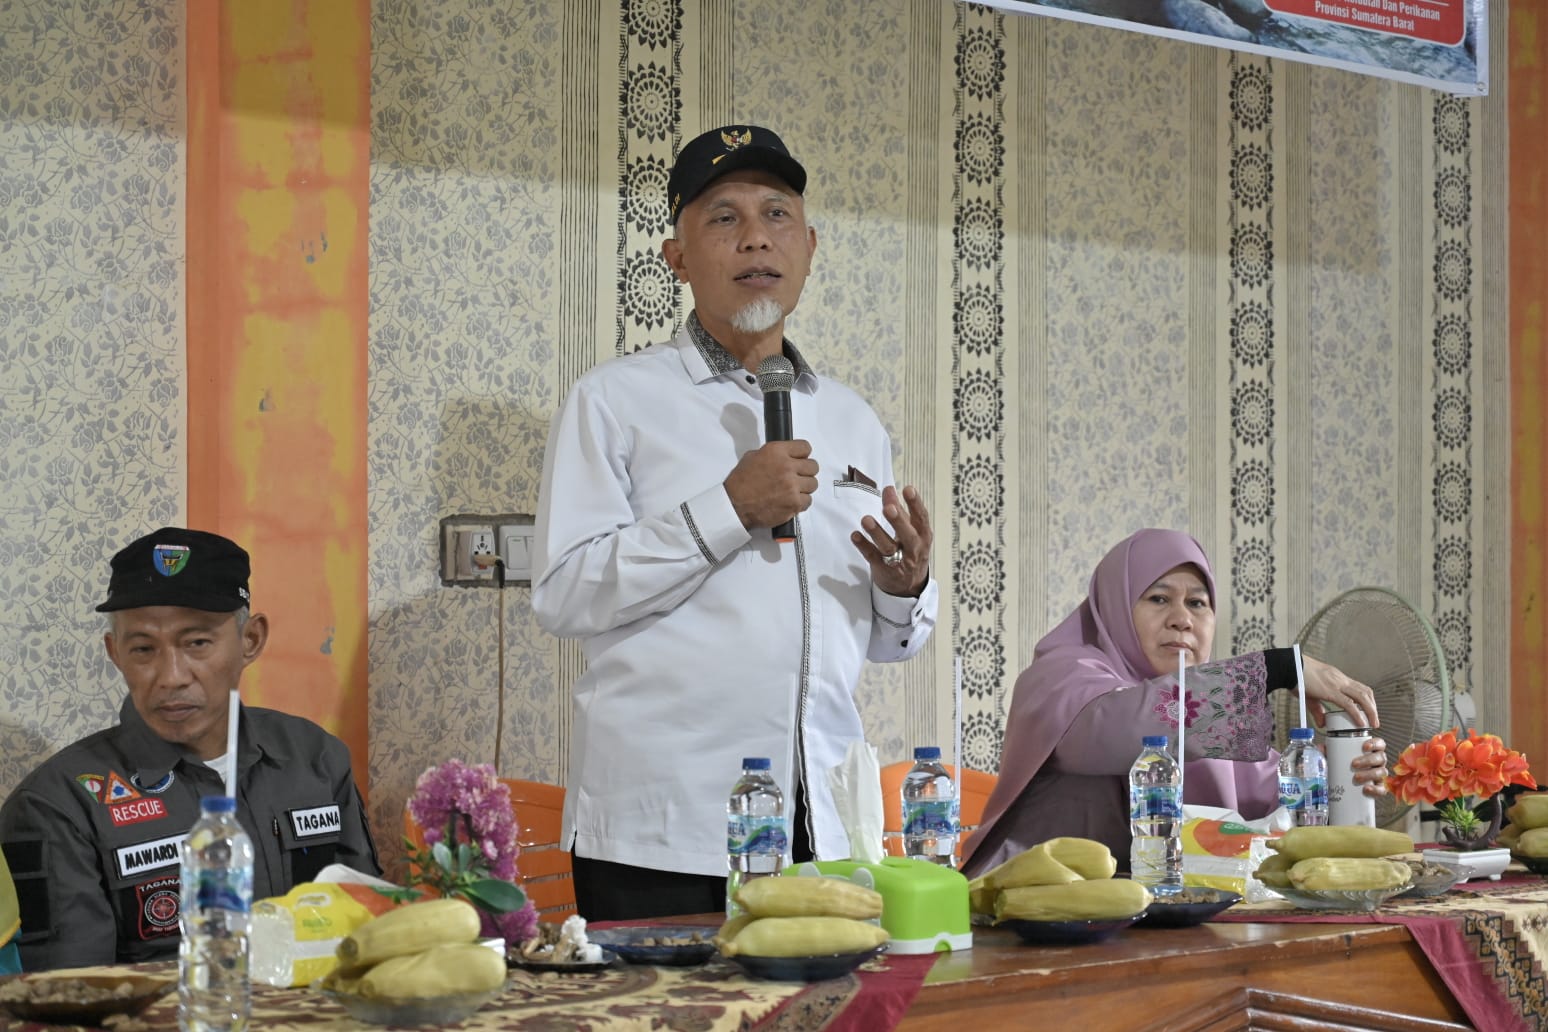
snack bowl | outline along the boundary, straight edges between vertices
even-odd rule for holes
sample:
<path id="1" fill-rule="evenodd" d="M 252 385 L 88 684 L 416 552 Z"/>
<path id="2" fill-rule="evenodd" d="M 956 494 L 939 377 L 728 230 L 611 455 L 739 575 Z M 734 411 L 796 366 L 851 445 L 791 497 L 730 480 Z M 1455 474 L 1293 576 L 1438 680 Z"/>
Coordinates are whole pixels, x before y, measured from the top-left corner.
<path id="1" fill-rule="evenodd" d="M 1463 877 L 1463 871 L 1443 864 L 1430 863 L 1421 859 L 1406 861 L 1414 873 L 1410 887 L 1396 894 L 1401 897 L 1429 897 L 1438 896 L 1450 890 Z"/>
<path id="2" fill-rule="evenodd" d="M 773 957 L 739 954 L 727 958 L 751 976 L 769 980 L 811 982 L 837 978 L 847 974 L 886 950 L 884 945 L 857 952 L 791 957 Z"/>
<path id="3" fill-rule="evenodd" d="M 1166 896 L 1156 896 L 1143 914 L 1138 924 L 1145 927 L 1188 927 L 1200 924 L 1243 899 L 1241 894 L 1226 890 L 1202 887 L 1187 887 L 1178 893 Z"/>
<path id="4" fill-rule="evenodd" d="M 693 925 L 621 925 L 607 928 L 587 928 L 589 940 L 615 953 L 625 961 L 634 964 L 670 966 L 691 966 L 705 963 L 717 951 L 713 939 L 717 929 L 711 926 Z"/>
<path id="5" fill-rule="evenodd" d="M 1374 912 L 1386 900 L 1407 890 L 1410 886 L 1406 884 L 1401 886 L 1380 889 L 1358 890 L 1301 890 L 1292 886 L 1273 889 L 1283 898 L 1299 907 L 1316 910 L 1355 912 Z"/>
<path id="6" fill-rule="evenodd" d="M 126 971 L 119 973 L 63 970 L 0 977 L 0 1010 L 19 1020 L 59 1024 L 100 1025 L 106 1018 L 116 1015 L 136 1015 L 177 986 L 176 976 Z"/>
<path id="7" fill-rule="evenodd" d="M 403 1027 L 442 1026 L 460 1022 L 500 995 L 505 987 L 487 991 L 458 993 L 434 997 L 395 999 L 362 996 L 317 986 L 322 994 L 338 1003 L 352 1017 L 365 1023 Z"/>
<path id="8" fill-rule="evenodd" d="M 1054 946 L 1080 945 L 1103 941 L 1141 920 L 1147 911 L 1140 912 L 1116 919 L 1052 921 L 1007 918 L 1001 920 L 994 926 L 1014 931 L 1024 944 Z"/>

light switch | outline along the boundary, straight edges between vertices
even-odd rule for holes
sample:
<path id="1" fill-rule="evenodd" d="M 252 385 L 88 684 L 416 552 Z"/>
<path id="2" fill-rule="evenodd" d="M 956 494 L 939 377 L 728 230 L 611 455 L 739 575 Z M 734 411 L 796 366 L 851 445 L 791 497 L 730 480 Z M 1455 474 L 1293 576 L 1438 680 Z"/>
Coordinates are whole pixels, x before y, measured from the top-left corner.
<path id="1" fill-rule="evenodd" d="M 507 583 L 515 581 L 531 582 L 535 526 L 530 523 L 506 524 L 499 527 L 499 553 L 505 564 L 505 574 Z"/>

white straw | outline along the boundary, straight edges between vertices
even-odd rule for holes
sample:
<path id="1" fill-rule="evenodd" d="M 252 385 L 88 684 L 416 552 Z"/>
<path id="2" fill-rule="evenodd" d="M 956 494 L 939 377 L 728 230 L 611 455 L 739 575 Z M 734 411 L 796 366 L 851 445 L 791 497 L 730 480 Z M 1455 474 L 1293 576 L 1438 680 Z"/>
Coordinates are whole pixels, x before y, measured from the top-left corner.
<path id="1" fill-rule="evenodd" d="M 235 798 L 237 794 L 237 749 L 239 714 L 240 709 L 238 688 L 231 691 L 228 713 L 228 724 L 226 766 L 225 778 L 227 795 Z"/>
<path id="2" fill-rule="evenodd" d="M 1178 650 L 1178 698 L 1179 710 L 1177 736 L 1177 751 L 1179 790 L 1179 802 L 1182 797 L 1185 761 L 1184 750 L 1187 713 L 1186 698 L 1186 653 L 1182 650 Z"/>
<path id="3" fill-rule="evenodd" d="M 1309 726 L 1307 722 L 1305 692 L 1305 679 L 1302 655 L 1299 643 L 1292 645 L 1294 663 L 1296 674 L 1299 703 L 1299 727 L 1305 727 Z"/>
<path id="4" fill-rule="evenodd" d="M 956 770 L 956 780 L 959 786 L 959 799 L 962 776 L 961 758 L 962 740 L 962 663 L 960 655 L 954 655 L 954 697 L 954 740 L 953 759 Z"/>

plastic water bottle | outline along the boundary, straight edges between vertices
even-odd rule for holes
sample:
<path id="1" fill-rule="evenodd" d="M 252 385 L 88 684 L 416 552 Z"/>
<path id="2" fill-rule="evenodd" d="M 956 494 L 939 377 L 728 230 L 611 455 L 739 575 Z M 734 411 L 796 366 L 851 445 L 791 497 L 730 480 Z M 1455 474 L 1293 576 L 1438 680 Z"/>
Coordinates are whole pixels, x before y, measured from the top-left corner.
<path id="1" fill-rule="evenodd" d="M 1328 768 L 1326 758 L 1315 743 L 1313 729 L 1299 726 L 1290 731 L 1290 745 L 1279 760 L 1279 802 L 1289 811 L 1296 826 L 1319 826 L 1328 824 Z"/>
<path id="2" fill-rule="evenodd" d="M 1143 748 L 1129 773 L 1131 832 L 1132 836 L 1130 862 L 1132 879 L 1146 886 L 1156 895 L 1168 895 L 1182 890 L 1182 852 L 1181 837 L 1182 811 L 1180 767 L 1169 752 L 1167 735 L 1143 737 Z"/>
<path id="3" fill-rule="evenodd" d="M 915 763 L 903 780 L 901 791 L 905 856 L 955 867 L 955 851 L 959 828 L 959 802 L 956 786 L 950 774 L 940 762 L 939 747 L 917 747 L 914 751 Z"/>
<path id="4" fill-rule="evenodd" d="M 733 897 L 741 885 L 753 878 L 778 874 L 783 868 L 787 851 L 787 837 L 783 812 L 784 796 L 770 773 L 771 764 L 769 758 L 744 758 L 742 774 L 732 790 L 727 806 L 727 837 L 728 875 L 726 889 L 726 911 L 729 918 L 742 912 Z"/>
<path id="5" fill-rule="evenodd" d="M 183 843 L 181 853 L 181 940 L 179 958 L 179 1028 L 184 1032 L 240 1032 L 248 1027 L 250 1013 L 249 934 L 253 887 L 254 852 L 251 840 L 236 818 L 236 799 L 223 796 L 203 798 L 201 815 Z"/>

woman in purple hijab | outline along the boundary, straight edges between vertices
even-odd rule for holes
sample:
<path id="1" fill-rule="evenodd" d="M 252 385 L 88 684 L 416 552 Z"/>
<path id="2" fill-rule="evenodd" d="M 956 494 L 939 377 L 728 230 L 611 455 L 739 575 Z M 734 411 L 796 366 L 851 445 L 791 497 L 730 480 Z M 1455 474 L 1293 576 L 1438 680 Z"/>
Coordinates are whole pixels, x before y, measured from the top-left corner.
<path id="1" fill-rule="evenodd" d="M 1177 656 L 1183 654 L 1188 667 L 1185 802 L 1233 809 L 1249 820 L 1265 816 L 1278 805 L 1277 754 L 1270 746 L 1272 715 L 1267 692 L 1297 687 L 1293 651 L 1281 647 L 1210 662 L 1215 622 L 1215 587 L 1208 559 L 1194 537 L 1175 531 L 1147 528 L 1118 543 L 1097 565 L 1086 599 L 1036 646 L 1032 663 L 1016 681 L 1004 743 L 1001 771 L 978 830 L 964 846 L 963 872 L 971 878 L 1036 843 L 1062 835 L 1103 841 L 1126 868 L 1129 850 L 1127 774 L 1145 735 L 1165 734 L 1175 743 L 1178 713 Z M 1320 725 L 1324 700 L 1335 704 L 1364 726 L 1378 726 L 1372 690 L 1328 665 L 1303 655 L 1309 715 Z M 1353 766 L 1368 795 L 1385 792 L 1385 742 L 1373 737 Z"/>

